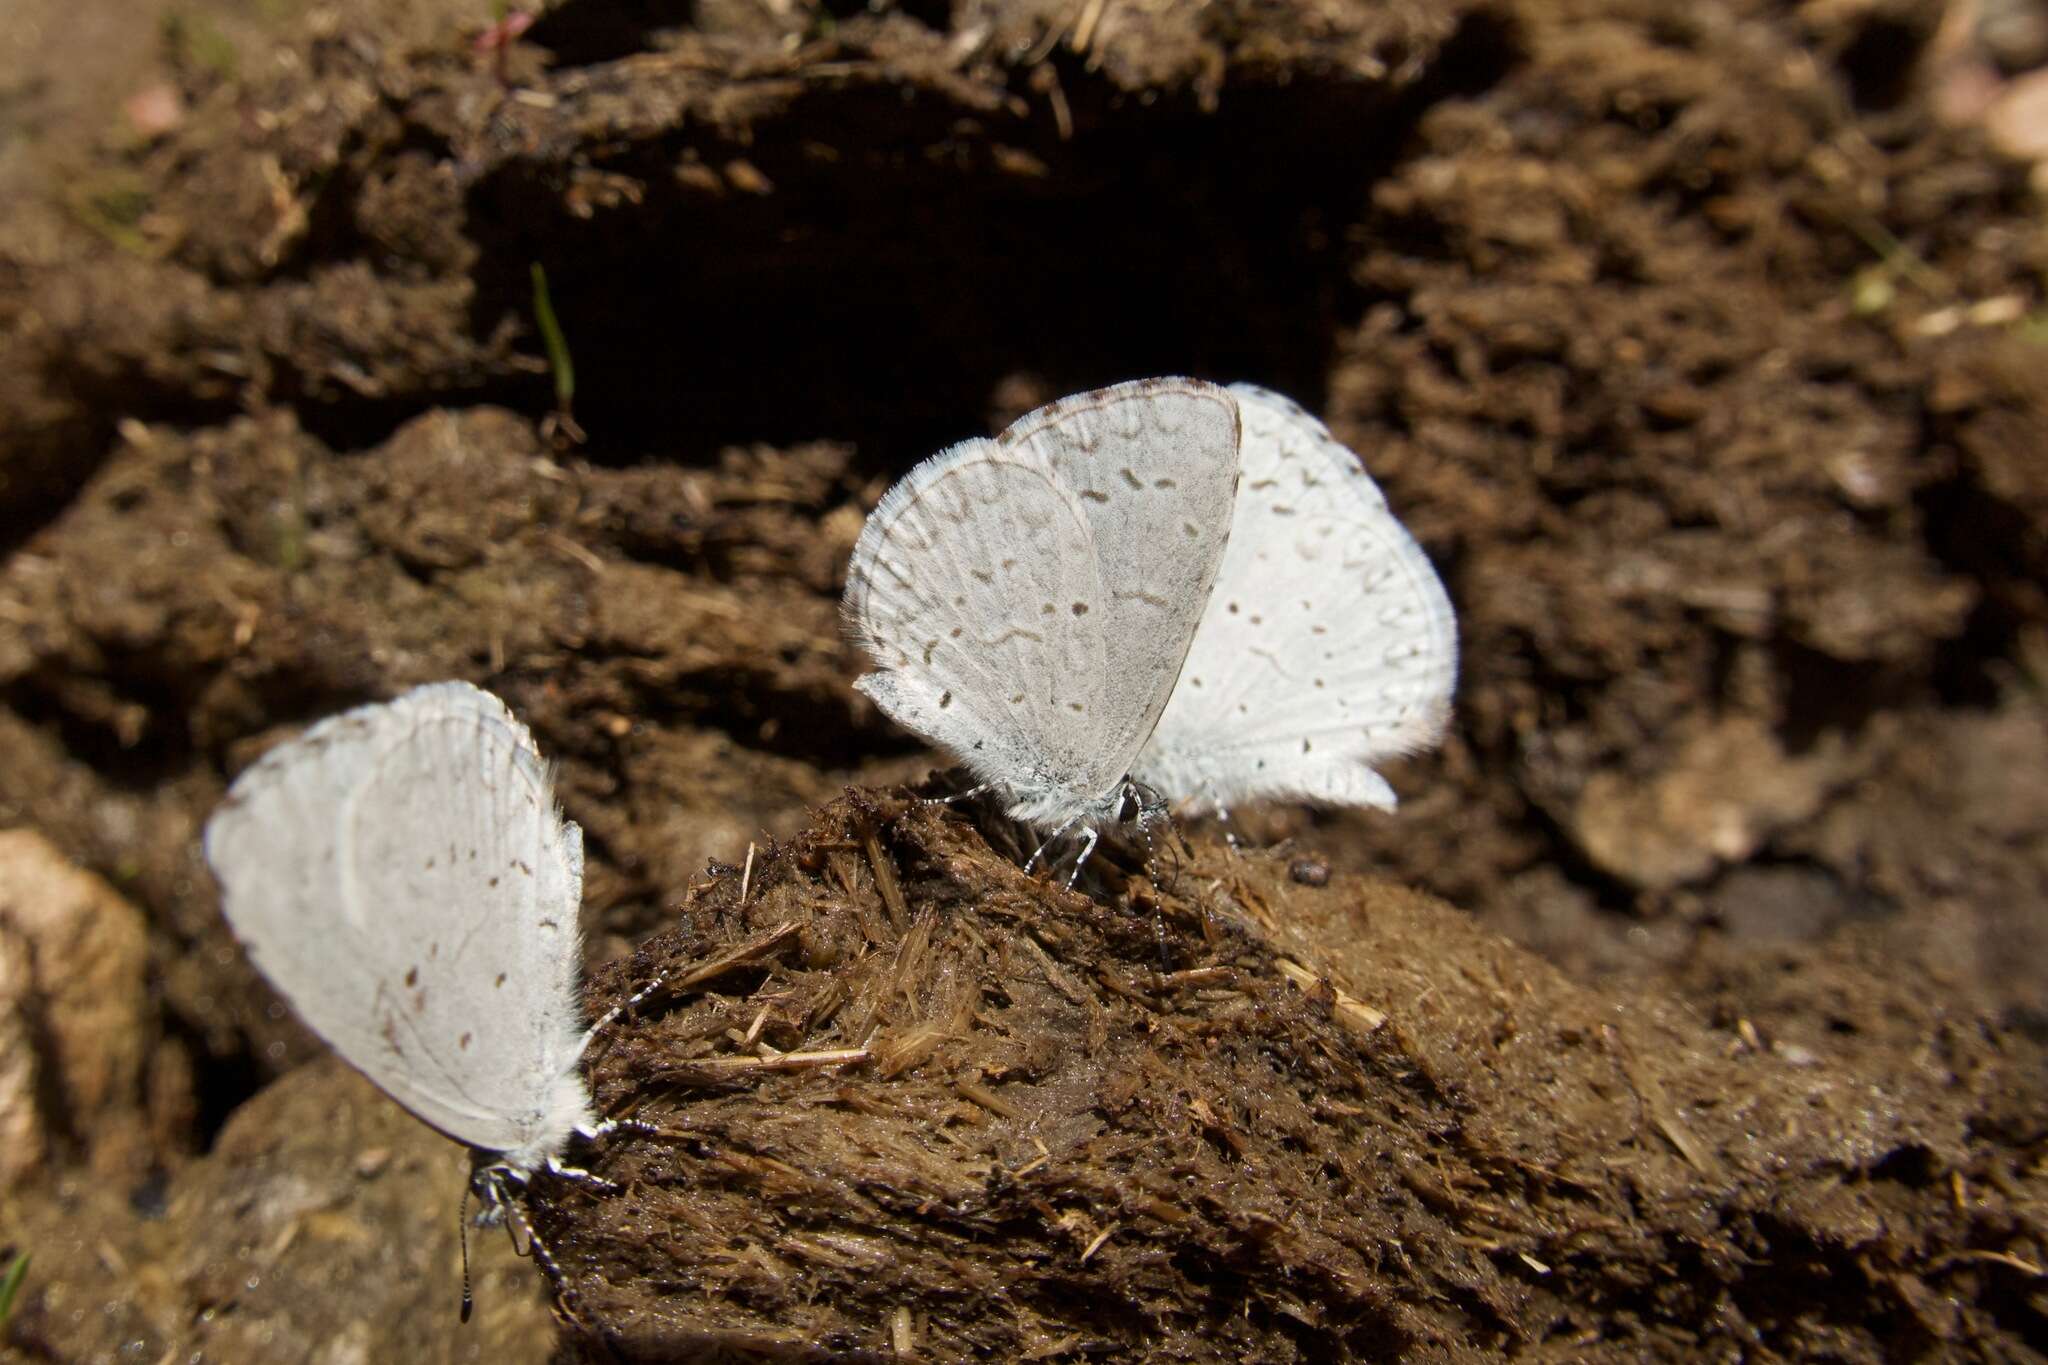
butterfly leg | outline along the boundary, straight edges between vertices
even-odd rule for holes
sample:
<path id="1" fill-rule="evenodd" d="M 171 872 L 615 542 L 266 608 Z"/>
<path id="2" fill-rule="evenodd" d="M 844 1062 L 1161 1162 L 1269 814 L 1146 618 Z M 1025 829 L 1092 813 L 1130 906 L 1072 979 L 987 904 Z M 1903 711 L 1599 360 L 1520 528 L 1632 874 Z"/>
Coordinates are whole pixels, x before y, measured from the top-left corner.
<path id="1" fill-rule="evenodd" d="M 617 1184 L 584 1168 L 565 1164 L 551 1154 L 546 1161 L 546 1168 L 550 1174 L 575 1183 L 582 1184 L 603 1193 L 618 1193 L 622 1187 Z"/>
<path id="2" fill-rule="evenodd" d="M 1083 817 L 1078 813 L 1069 818 L 1059 826 L 1040 844 L 1027 861 L 1022 870 L 1029 876 L 1035 869 L 1045 852 L 1063 837 Z M 1093 843 L 1092 837 L 1088 846 L 1092 851 Z"/>
<path id="3" fill-rule="evenodd" d="M 575 1130 L 579 1138 L 586 1142 L 595 1143 L 621 1133 L 640 1136 L 660 1135 L 666 1132 L 657 1125 L 641 1120 L 626 1118 L 608 1118 L 588 1127 L 580 1126 Z"/>
<path id="4" fill-rule="evenodd" d="M 540 1265 L 555 1291 L 568 1304 L 573 1303 L 574 1294 L 560 1265 L 527 1217 L 523 1208 L 514 1203 L 508 1207 L 510 1215 L 507 1221 L 508 1234 L 512 1236 L 515 1253 L 531 1257 Z M 518 1235 L 522 1231 L 526 1246 L 520 1247 Z M 465 1286 L 465 1310 L 468 1301 Z"/>
<path id="5" fill-rule="evenodd" d="M 1070 890 L 1074 888 L 1083 869 L 1099 841 L 1099 832 L 1092 824 L 1086 828 L 1083 844 L 1065 885 Z"/>
<path id="6" fill-rule="evenodd" d="M 614 1006 L 589 1027 L 579 1044 L 578 1055 L 588 1048 L 591 1042 L 618 1019 L 623 1014 L 637 1006 L 662 986 L 668 973 L 663 972 L 628 998 Z"/>
<path id="7" fill-rule="evenodd" d="M 930 805 L 950 805 L 975 798 L 993 789 L 996 785 L 991 782 L 983 782 L 963 791 L 940 797 L 919 799 L 919 804 Z"/>

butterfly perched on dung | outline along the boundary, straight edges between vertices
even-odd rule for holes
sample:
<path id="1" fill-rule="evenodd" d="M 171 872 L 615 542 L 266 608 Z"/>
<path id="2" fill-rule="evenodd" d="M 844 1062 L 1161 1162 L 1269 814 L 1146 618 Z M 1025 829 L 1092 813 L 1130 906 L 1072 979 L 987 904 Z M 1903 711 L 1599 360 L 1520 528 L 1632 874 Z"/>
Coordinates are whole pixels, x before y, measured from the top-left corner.
<path id="1" fill-rule="evenodd" d="M 1102 831 L 1149 791 L 1194 812 L 1271 798 L 1392 809 L 1395 795 L 1372 765 L 1432 745 L 1444 730 L 1456 668 L 1455 614 L 1436 572 L 1353 454 L 1296 404 L 1261 388 L 1168 378 L 1122 384 L 1060 400 L 1029 413 L 995 438 L 964 441 L 921 463 L 887 492 L 867 522 L 849 561 L 845 608 L 851 630 L 877 666 L 855 684 L 893 719 L 954 756 L 1001 797 L 1010 816 L 1051 834 L 1031 862 L 1067 830 L 1082 830 L 1075 877 Z"/>

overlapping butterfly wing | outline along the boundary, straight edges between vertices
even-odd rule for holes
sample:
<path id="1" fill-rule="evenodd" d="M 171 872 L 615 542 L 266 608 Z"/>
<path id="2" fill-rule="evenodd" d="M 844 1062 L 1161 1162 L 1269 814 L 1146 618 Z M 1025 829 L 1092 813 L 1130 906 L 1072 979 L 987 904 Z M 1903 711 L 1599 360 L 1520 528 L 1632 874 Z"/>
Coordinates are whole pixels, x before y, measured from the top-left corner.
<path id="1" fill-rule="evenodd" d="M 1428 558 L 1395 517 L 1355 456 L 1298 406 L 1261 388 L 1233 385 L 1244 419 L 1243 477 L 1228 552 L 1174 695 L 1139 763 L 1140 774 L 1197 811 L 1267 798 L 1393 808 L 1396 796 L 1371 764 L 1427 747 L 1441 737 L 1456 675 L 1456 628 L 1452 606 Z"/>

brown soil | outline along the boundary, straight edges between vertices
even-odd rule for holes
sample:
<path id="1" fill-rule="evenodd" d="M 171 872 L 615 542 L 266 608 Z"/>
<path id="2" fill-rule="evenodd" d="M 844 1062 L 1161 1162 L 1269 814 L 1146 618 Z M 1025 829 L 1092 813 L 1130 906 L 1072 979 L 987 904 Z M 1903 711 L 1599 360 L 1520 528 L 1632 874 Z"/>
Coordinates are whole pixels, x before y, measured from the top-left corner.
<path id="1" fill-rule="evenodd" d="M 947 1035 L 917 1064 L 664 1089 L 645 1101 L 677 1126 L 774 1134 L 746 1166 L 727 1142 L 608 1153 L 682 1221 L 625 1258 L 610 1204 L 541 1203 L 586 1317 L 627 1345 L 723 1331 L 777 1349 L 882 1350 L 900 1307 L 922 1351 L 1106 1350 L 1312 1358 L 1416 1350 L 2036 1358 L 2048 1348 L 2038 1038 L 2048 1020 L 2048 397 L 2040 346 L 2044 237 L 2026 171 L 1933 119 L 1916 60 L 1934 27 L 1908 8 L 1625 0 L 1407 5 L 766 3 L 561 0 L 499 62 L 470 50 L 488 5 L 214 3 L 185 10 L 36 0 L 0 57 L 0 826 L 26 826 L 113 883 L 146 917 L 146 1000 L 122 1040 L 125 1145 L 90 1142 L 31 1076 L 48 1184 L 0 1195 L 0 1240 L 40 1259 L 1 1351 L 88 1360 L 128 1343 L 216 1347 L 234 1171 L 284 1102 L 262 1087 L 319 1054 L 232 947 L 193 839 L 226 780 L 267 743 L 335 708 L 450 675 L 498 690 L 532 723 L 588 836 L 593 963 L 648 937 L 681 964 L 796 916 L 805 950 L 649 1014 L 597 1072 L 608 1100 L 659 1072 L 652 1050 L 750 1027 L 758 990 L 863 992 L 924 933 L 904 991 L 869 1010 L 888 1049 L 943 1015 Z M 1278 864 L 1208 854 L 1136 912 L 1030 888 L 949 824 L 881 820 L 921 930 L 847 914 L 840 839 L 842 786 L 916 778 L 929 759 L 855 694 L 835 598 L 864 510 L 915 458 L 1061 392 L 1166 371 L 1270 383 L 1330 417 L 1438 560 L 1460 613 L 1464 669 L 1450 742 L 1397 772 L 1398 818 L 1253 812 L 1241 833 L 1293 842 Z M 295 1230 L 343 1205 L 377 1238 L 460 1182 L 428 1163 L 412 1197 L 359 1207 L 346 1180 L 247 1243 L 298 1275 L 278 1303 L 307 1341 L 331 1339 L 323 1291 L 374 1317 L 428 1313 L 419 1280 L 454 1268 L 366 1259 L 328 1289 Z M 0 927 L 2 1033 L 71 1057 L 79 1040 L 37 1034 L 48 985 Z M 1310 962 L 1390 1021 L 1362 1037 L 1274 976 L 1276 953 Z M 574 356 L 576 445 L 564 432 L 532 310 L 539 263 Z M 1242 1007 L 1153 984 L 1155 898 L 1184 971 L 1218 966 Z M 1047 1086 L 1038 1183 L 1026 1129 L 960 1087 Z M 1361 872 L 1422 885 L 1563 968 L 1558 973 Z M 113 134 L 127 93 L 167 82 L 177 126 Z M 1089 1005 L 1017 957 L 1023 907 Z M 442 1352 L 456 1329 L 411 1317 L 363 1349 Z M 846 1009 L 786 1045 L 858 1046 Z M 1293 858 L 1335 869 L 1326 892 L 1279 880 Z M 76 1312 L 94 1275 L 128 1308 Z M 750 843 L 762 899 L 732 905 Z"/>

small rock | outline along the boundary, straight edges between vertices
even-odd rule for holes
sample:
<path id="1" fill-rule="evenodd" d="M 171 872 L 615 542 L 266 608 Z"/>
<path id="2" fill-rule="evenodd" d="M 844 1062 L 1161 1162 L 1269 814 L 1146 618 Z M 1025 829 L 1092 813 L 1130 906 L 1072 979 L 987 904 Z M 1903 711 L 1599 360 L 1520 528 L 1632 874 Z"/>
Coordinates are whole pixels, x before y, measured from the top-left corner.
<path id="1" fill-rule="evenodd" d="M 151 1150 L 145 1105 L 146 1077 L 154 1041 L 146 1003 L 147 933 L 142 915 L 102 879 L 73 865 L 44 837 L 29 829 L 0 831 L 0 1041 L 0 1136 L 0 1187 L 12 1185 L 38 1170 L 59 1146 L 76 1144 L 96 1175 L 139 1178 L 149 1165 Z"/>
<path id="2" fill-rule="evenodd" d="M 1304 857 L 1294 860 L 1289 867 L 1289 878 L 1297 884 L 1314 887 L 1326 887 L 1330 881 L 1331 873 L 1329 865 L 1321 859 Z"/>

